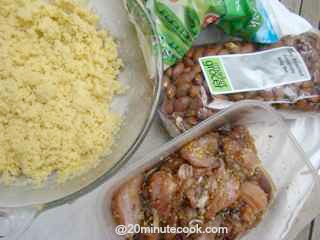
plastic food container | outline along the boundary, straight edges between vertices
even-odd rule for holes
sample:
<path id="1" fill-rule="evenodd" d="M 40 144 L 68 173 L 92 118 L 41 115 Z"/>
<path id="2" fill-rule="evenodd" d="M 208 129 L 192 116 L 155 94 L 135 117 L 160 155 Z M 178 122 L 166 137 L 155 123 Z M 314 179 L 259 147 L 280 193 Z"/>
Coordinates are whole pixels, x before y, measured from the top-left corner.
<path id="1" fill-rule="evenodd" d="M 319 191 L 319 186 L 317 177 L 314 169 L 305 157 L 303 152 L 279 115 L 268 106 L 255 101 L 246 101 L 237 103 L 227 110 L 222 111 L 203 122 L 196 127 L 178 137 L 144 158 L 128 166 L 111 179 L 106 185 L 104 195 L 100 197 L 99 203 L 102 209 L 98 213 L 102 226 L 105 230 L 109 240 L 123 239 L 123 237 L 116 235 L 115 230 L 116 225 L 113 219 L 110 207 L 113 194 L 116 189 L 130 178 L 138 174 L 147 170 L 191 140 L 198 137 L 211 130 L 226 125 L 230 126 L 241 125 L 246 126 L 249 130 L 254 139 L 259 156 L 265 169 L 271 176 L 275 184 L 276 188 L 274 201 L 262 222 L 256 228 L 243 237 L 243 239 L 250 240 L 256 240 L 258 235 L 260 240 L 268 240 L 272 239 L 279 240 L 285 239 L 294 221 L 306 200 L 307 200 L 313 190 Z"/>
<path id="2" fill-rule="evenodd" d="M 86 174 L 59 185 L 51 178 L 43 188 L 36 189 L 31 186 L 20 185 L 8 187 L 0 185 L 0 238 L 13 240 L 22 234 L 30 225 L 32 221 L 37 215 L 46 210 L 67 203 L 71 202 L 99 186 L 109 178 L 122 166 L 127 162 L 143 140 L 150 126 L 157 108 L 160 94 L 162 67 L 162 61 L 159 55 L 154 54 L 150 57 L 152 61 L 147 64 L 152 65 L 154 79 L 149 78 L 150 74 L 148 73 L 147 69 L 135 30 L 128 16 L 122 1 L 116 0 L 91 0 L 89 5 L 101 18 L 101 23 L 102 27 L 110 31 L 118 43 L 120 56 L 124 63 L 124 67 L 120 75 L 120 79 L 124 84 L 128 86 L 128 90 L 124 96 L 116 98 L 113 104 L 114 110 L 119 112 L 125 115 L 125 121 L 111 154 L 102 159 L 101 163 L 95 168 L 91 170 Z M 144 47 L 147 49 L 157 49 L 153 46 L 158 46 L 158 40 L 154 35 L 153 25 L 147 13 L 139 6 L 132 6 L 133 10 L 143 14 L 143 20 L 139 21 L 140 15 L 137 15 L 136 22 L 143 24 L 143 28 L 148 37 Z"/>

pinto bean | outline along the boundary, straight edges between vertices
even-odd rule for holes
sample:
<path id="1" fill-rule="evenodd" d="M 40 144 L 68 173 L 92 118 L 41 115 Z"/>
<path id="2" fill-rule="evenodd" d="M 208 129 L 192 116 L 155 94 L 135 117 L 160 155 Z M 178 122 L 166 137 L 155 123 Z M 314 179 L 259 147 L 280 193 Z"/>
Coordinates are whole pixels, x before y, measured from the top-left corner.
<path id="1" fill-rule="evenodd" d="M 190 58 L 185 58 L 184 61 L 184 65 L 188 67 L 192 67 L 194 64 L 193 60 Z"/>
<path id="2" fill-rule="evenodd" d="M 171 84 L 171 85 L 168 86 L 166 90 L 167 96 L 167 97 L 171 99 L 175 97 L 177 92 L 177 90 L 175 86 Z"/>
<path id="3" fill-rule="evenodd" d="M 197 110 L 203 107 L 203 102 L 201 98 L 198 97 L 196 98 L 191 99 L 189 108 L 192 110 Z"/>
<path id="4" fill-rule="evenodd" d="M 187 110 L 191 101 L 190 97 L 182 97 L 180 98 L 179 98 L 175 101 L 174 106 L 174 112 L 183 112 Z"/>
<path id="5" fill-rule="evenodd" d="M 193 71 L 189 71 L 191 72 L 181 74 L 178 78 L 176 82 L 177 87 L 179 85 L 181 85 L 187 83 L 191 83 L 195 76 L 195 72 Z"/>
<path id="6" fill-rule="evenodd" d="M 204 80 L 204 79 L 201 73 L 198 73 L 194 79 L 194 83 L 197 85 L 201 86 L 203 84 Z"/>
<path id="7" fill-rule="evenodd" d="M 225 48 L 221 49 L 218 53 L 218 55 L 227 55 L 231 53 L 226 49 Z"/>
<path id="8" fill-rule="evenodd" d="M 165 100 L 164 98 L 164 101 L 162 105 L 162 112 L 167 114 L 169 115 L 173 113 L 174 111 L 174 101 L 166 98 Z"/>
<path id="9" fill-rule="evenodd" d="M 190 96 L 194 98 L 196 97 L 200 97 L 201 91 L 200 86 L 192 86 L 190 90 Z"/>
<path id="10" fill-rule="evenodd" d="M 176 95 L 178 98 L 187 96 L 189 94 L 190 88 L 191 90 L 192 85 L 188 83 L 186 83 L 184 84 L 178 85 L 176 92 Z"/>
<path id="11" fill-rule="evenodd" d="M 193 56 L 193 61 L 196 62 L 197 62 L 199 58 L 203 57 L 205 53 L 205 49 L 201 47 L 197 47 L 199 48 L 196 48 Z"/>
<path id="12" fill-rule="evenodd" d="M 179 63 L 173 68 L 173 72 L 172 73 L 173 77 L 177 77 L 183 73 L 185 67 L 183 63 L 181 62 Z"/>
<path id="13" fill-rule="evenodd" d="M 247 43 L 243 44 L 241 48 L 240 53 L 251 53 L 256 51 L 256 46 L 255 48 L 254 44 L 250 43 Z"/>
<path id="14" fill-rule="evenodd" d="M 242 51 L 242 46 L 240 44 L 233 42 L 229 42 L 224 45 L 227 50 L 231 53 L 237 54 L 235 53 L 241 53 Z"/>
<path id="15" fill-rule="evenodd" d="M 166 70 L 165 75 L 169 77 L 170 78 L 171 78 L 173 73 L 173 69 L 171 67 Z"/>
<path id="16" fill-rule="evenodd" d="M 163 86 L 165 89 L 169 87 L 168 86 L 172 84 L 171 79 L 166 75 L 164 75 L 163 78 Z"/>

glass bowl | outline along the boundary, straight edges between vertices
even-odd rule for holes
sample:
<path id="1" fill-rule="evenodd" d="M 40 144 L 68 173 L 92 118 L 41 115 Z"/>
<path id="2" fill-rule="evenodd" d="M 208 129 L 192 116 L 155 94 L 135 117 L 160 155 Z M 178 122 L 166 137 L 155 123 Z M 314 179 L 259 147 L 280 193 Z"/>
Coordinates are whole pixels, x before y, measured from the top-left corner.
<path id="1" fill-rule="evenodd" d="M 117 97 L 113 103 L 113 109 L 124 115 L 125 120 L 115 144 L 113 147 L 111 155 L 105 156 L 97 167 L 92 169 L 84 175 L 77 177 L 63 184 L 58 184 L 51 178 L 42 188 L 35 188 L 29 185 L 17 185 L 8 187 L 0 184 L 0 238 L 7 239 L 14 239 L 21 235 L 31 223 L 36 216 L 43 211 L 72 201 L 96 188 L 110 177 L 127 162 L 137 149 L 147 133 L 151 124 L 157 108 L 160 95 L 162 70 L 162 61 L 159 54 L 161 51 L 157 47 L 159 46 L 153 24 L 148 14 L 143 7 L 137 4 L 128 6 L 133 15 L 130 19 L 122 1 L 116 0 L 91 0 L 88 7 L 94 10 L 101 19 L 101 27 L 106 28 L 114 37 L 118 43 L 120 56 L 124 63 L 124 67 L 120 75 L 120 81 L 128 86 L 128 90 L 124 96 Z M 146 36 L 143 48 L 144 51 L 141 50 L 135 29 L 131 21 L 142 24 L 141 28 Z M 145 63 L 143 55 L 150 52 L 148 64 Z"/>

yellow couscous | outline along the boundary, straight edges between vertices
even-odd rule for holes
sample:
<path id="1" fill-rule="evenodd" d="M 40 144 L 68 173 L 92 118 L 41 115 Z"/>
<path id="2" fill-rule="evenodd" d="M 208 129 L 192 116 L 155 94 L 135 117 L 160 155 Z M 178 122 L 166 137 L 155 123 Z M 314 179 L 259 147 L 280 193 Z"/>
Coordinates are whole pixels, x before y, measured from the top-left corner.
<path id="1" fill-rule="evenodd" d="M 88 10 L 69 0 L 58 0 L 47 3 L 41 0 L 0 0 L 0 173 L 3 182 L 8 184 L 23 176 L 37 184 L 43 183 L 51 174 L 56 173 L 59 182 L 64 182 L 69 178 L 83 173 L 97 164 L 101 155 L 110 153 L 122 121 L 121 117 L 110 110 L 110 106 L 114 96 L 123 93 L 123 87 L 117 78 L 122 64 L 118 56 L 116 44 L 110 35 L 104 30 L 96 30 L 99 20 L 97 16 Z"/>

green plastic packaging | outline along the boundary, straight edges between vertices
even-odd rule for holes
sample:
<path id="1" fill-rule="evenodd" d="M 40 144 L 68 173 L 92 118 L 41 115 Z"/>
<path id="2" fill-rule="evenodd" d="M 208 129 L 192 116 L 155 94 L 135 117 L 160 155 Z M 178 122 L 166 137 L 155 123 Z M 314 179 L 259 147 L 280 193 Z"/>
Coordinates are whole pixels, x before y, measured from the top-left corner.
<path id="1" fill-rule="evenodd" d="M 263 20 L 256 8 L 256 4 L 255 0 L 147 0 L 143 2 L 150 13 L 155 22 L 162 46 L 164 63 L 169 66 L 173 64 L 179 59 L 181 59 L 192 45 L 193 41 L 197 38 L 201 31 L 210 24 L 215 24 L 223 30 L 228 35 L 241 37 L 247 40 L 252 40 L 262 24 Z"/>
<path id="2" fill-rule="evenodd" d="M 177 60 L 181 59 L 191 47 L 194 41 L 198 36 L 202 30 L 211 24 L 215 24 L 227 34 L 231 36 L 241 37 L 247 40 L 253 40 L 256 34 L 263 23 L 263 19 L 256 7 L 256 0 L 125 0 L 128 5 L 140 4 L 144 5 L 149 12 L 155 24 L 160 40 L 163 58 L 165 65 L 170 66 L 177 62 Z"/>

